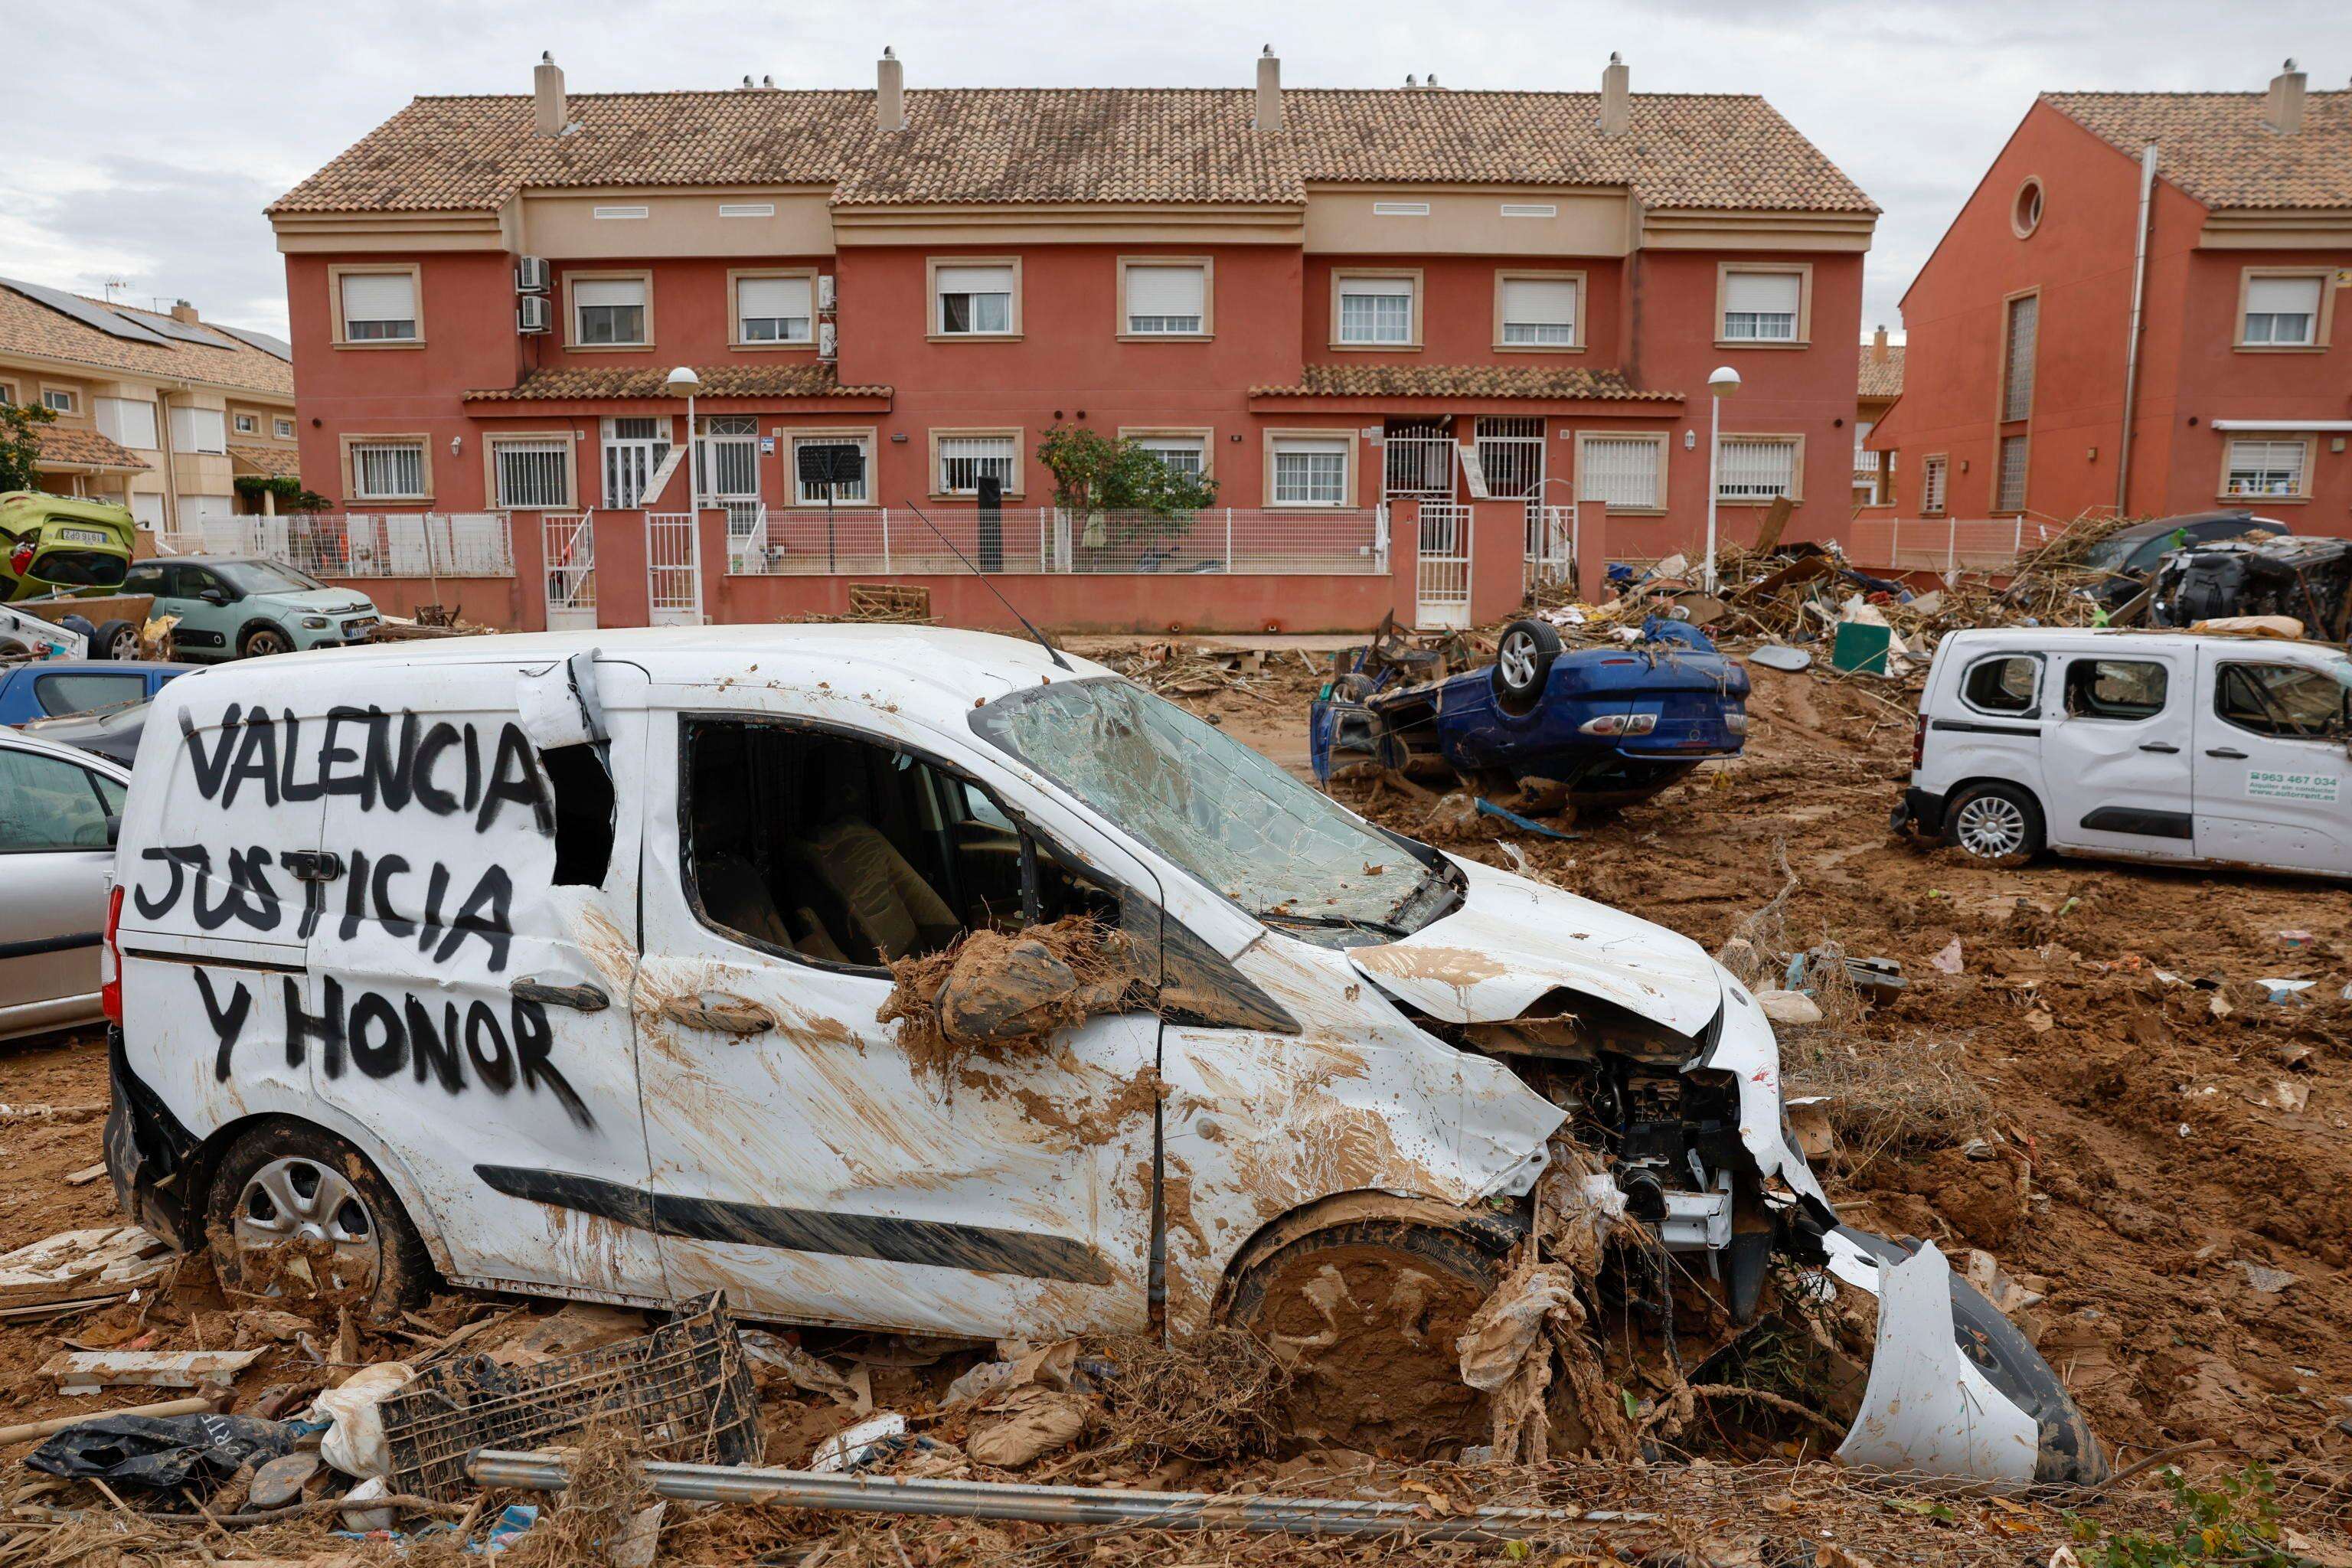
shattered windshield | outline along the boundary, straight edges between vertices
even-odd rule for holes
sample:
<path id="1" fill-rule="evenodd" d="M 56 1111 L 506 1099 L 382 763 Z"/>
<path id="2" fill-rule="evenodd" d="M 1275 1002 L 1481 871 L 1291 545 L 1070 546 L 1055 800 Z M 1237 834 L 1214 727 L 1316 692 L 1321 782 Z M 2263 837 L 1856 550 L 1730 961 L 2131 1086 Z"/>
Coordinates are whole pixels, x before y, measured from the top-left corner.
<path id="1" fill-rule="evenodd" d="M 980 736 L 1034 767 L 1115 824 L 1244 909 L 1279 924 L 1401 933 L 1424 923 L 1444 906 L 1423 884 L 1445 885 L 1434 869 L 1264 756 L 1176 706 L 1122 680 L 1099 679 L 1052 684 L 1007 695 L 971 715 Z"/>

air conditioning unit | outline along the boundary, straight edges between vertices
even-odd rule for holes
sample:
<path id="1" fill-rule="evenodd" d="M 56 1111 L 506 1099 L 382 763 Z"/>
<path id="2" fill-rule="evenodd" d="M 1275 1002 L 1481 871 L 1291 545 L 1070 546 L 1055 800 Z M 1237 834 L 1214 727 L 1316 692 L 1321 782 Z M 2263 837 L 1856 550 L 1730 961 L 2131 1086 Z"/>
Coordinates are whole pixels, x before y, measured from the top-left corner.
<path id="1" fill-rule="evenodd" d="M 547 259 L 536 257 L 525 256 L 518 258 L 515 268 L 515 287 L 520 294 L 543 294 L 551 288 L 551 271 Z"/>
<path id="2" fill-rule="evenodd" d="M 525 295 L 519 298 L 516 317 L 518 333 L 525 335 L 545 334 L 551 331 L 551 302 L 544 295 Z"/>
<path id="3" fill-rule="evenodd" d="M 816 309 L 822 312 L 833 312 L 835 309 L 835 275 L 818 275 L 816 281 Z"/>
<path id="4" fill-rule="evenodd" d="M 818 324 L 817 348 L 818 357 L 821 361 L 833 361 L 837 359 L 837 331 L 835 323 L 829 321 L 823 321 Z"/>

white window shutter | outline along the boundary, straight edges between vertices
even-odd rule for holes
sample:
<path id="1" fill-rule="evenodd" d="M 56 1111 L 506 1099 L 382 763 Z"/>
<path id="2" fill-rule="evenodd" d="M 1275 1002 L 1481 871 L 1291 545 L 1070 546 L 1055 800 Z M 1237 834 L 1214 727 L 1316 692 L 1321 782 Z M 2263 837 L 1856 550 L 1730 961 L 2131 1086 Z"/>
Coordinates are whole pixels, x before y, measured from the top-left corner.
<path id="1" fill-rule="evenodd" d="M 645 282 L 636 279 L 581 279 L 572 285 L 574 304 L 581 307 L 643 305 L 645 300 Z"/>
<path id="2" fill-rule="evenodd" d="M 1793 273 L 1733 272 L 1726 277 L 1725 307 L 1726 312 L 1796 314 L 1800 309 L 1801 278 Z"/>
<path id="3" fill-rule="evenodd" d="M 937 288 L 940 294 L 1010 294 L 1013 290 L 1013 269 L 1008 267 L 942 266 L 936 270 Z"/>
<path id="4" fill-rule="evenodd" d="M 1568 279 L 1506 279 L 1504 282 L 1504 318 L 1507 323 L 1563 326 L 1572 329 L 1577 318 L 1577 284 Z"/>
<path id="5" fill-rule="evenodd" d="M 2318 315 L 2321 297 L 2321 279 L 2315 277 L 2296 278 L 2256 278 L 2247 280 L 2246 310 L 2249 314 L 2269 314 L 2273 313 Z"/>
<path id="6" fill-rule="evenodd" d="M 1200 267 L 1133 266 L 1127 272 L 1128 313 L 1132 317 L 1201 317 L 1204 312 L 1204 274 Z"/>
<path id="7" fill-rule="evenodd" d="M 743 279 L 738 282 L 739 313 L 744 318 L 806 319 L 812 315 L 810 279 L 803 277 Z"/>
<path id="8" fill-rule="evenodd" d="M 341 284 L 344 318 L 348 321 L 384 321 L 413 320 L 416 316 L 414 277 L 404 274 L 357 274 L 343 276 Z"/>
<path id="9" fill-rule="evenodd" d="M 1413 290 L 1413 279 L 1407 278 L 1381 277 L 1348 277 L 1340 279 L 1339 289 L 1342 295 L 1385 296 L 1411 296 Z"/>

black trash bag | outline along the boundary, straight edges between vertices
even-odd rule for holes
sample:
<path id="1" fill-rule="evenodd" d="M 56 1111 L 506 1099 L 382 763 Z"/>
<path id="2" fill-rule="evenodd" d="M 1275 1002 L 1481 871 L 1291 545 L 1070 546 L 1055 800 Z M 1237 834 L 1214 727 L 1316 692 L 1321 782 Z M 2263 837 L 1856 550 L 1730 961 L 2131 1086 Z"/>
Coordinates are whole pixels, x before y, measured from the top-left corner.
<path id="1" fill-rule="evenodd" d="M 286 1423 L 225 1415 L 189 1415 L 163 1417 L 126 1415 L 99 1417 L 51 1436 L 25 1459 L 30 1468 L 69 1479 L 99 1479 L 167 1492 L 190 1488 L 204 1493 L 234 1476 L 245 1464 L 257 1466 L 293 1451 L 297 1433 Z"/>

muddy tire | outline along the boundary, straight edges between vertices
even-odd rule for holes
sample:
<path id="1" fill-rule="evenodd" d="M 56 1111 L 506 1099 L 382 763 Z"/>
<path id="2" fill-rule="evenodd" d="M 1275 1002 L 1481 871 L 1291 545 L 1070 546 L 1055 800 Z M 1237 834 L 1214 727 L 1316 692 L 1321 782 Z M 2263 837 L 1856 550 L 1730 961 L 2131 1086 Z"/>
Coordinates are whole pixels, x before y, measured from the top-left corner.
<path id="1" fill-rule="evenodd" d="M 1533 710 L 1541 700 L 1552 665 L 1564 647 L 1557 629 L 1544 621 L 1528 616 L 1510 623 L 1498 640 L 1497 659 L 1490 678 L 1496 702 L 1506 712 L 1521 716 Z"/>
<path id="2" fill-rule="evenodd" d="M 349 1302 L 373 1319 L 389 1319 L 425 1300 L 435 1276 L 428 1253 L 388 1184 L 356 1149 L 320 1128 L 278 1122 L 256 1128 L 236 1138 L 216 1169 L 209 1189 L 205 1229 L 208 1247 L 223 1289 L 234 1293 Z"/>
<path id="3" fill-rule="evenodd" d="M 1224 1318 L 1264 1341 L 1296 1374 L 1285 1408 L 1286 1429 L 1294 1438 L 1413 1458 L 1446 1457 L 1489 1436 L 1486 1396 L 1461 1383 L 1454 1343 L 1468 1320 L 1500 1280 L 1500 1257 L 1463 1232 L 1404 1220 L 1374 1218 L 1347 1222 L 1293 1240 L 1246 1268 L 1230 1291 Z"/>
<path id="4" fill-rule="evenodd" d="M 141 626 L 127 619 L 109 619 L 97 626 L 91 635 L 90 657 L 99 659 L 127 661 L 138 659 L 141 645 Z"/>
<path id="5" fill-rule="evenodd" d="M 293 644 L 287 634 L 273 625 L 264 624 L 250 628 L 244 633 L 238 643 L 238 656 L 246 658 L 264 658 L 291 651 Z"/>
<path id="6" fill-rule="evenodd" d="M 2045 843 L 2042 814 L 2031 794 L 2011 784 L 1990 783 L 1968 787 L 1950 802 L 1947 811 L 1943 839 L 1978 863 L 1993 868 L 2011 868 L 2025 865 L 2040 852 Z"/>

